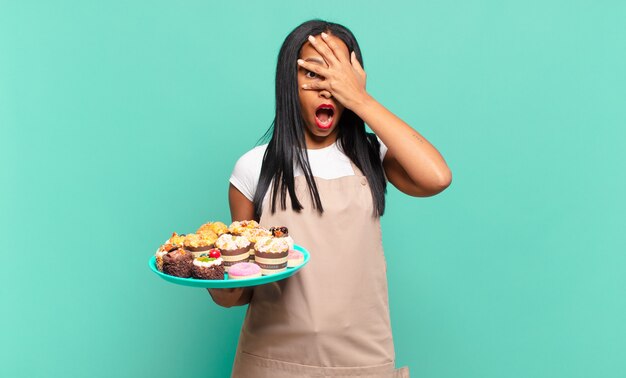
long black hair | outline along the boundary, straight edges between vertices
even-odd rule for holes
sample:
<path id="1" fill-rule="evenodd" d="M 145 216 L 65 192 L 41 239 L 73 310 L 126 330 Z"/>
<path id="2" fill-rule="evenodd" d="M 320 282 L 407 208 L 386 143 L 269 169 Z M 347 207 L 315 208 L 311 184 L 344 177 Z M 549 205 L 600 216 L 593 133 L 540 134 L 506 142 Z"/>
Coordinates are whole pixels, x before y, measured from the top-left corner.
<path id="1" fill-rule="evenodd" d="M 305 138 L 305 124 L 301 111 L 297 76 L 298 68 L 296 63 L 301 49 L 309 35 L 320 35 L 323 31 L 341 39 L 347 46 L 349 51 L 354 51 L 357 59 L 364 66 L 360 49 L 352 32 L 342 25 L 318 20 L 311 20 L 304 23 L 294 29 L 286 38 L 279 52 L 276 73 L 276 113 L 272 125 L 265 135 L 272 134 L 264 156 L 258 184 L 253 200 L 256 217 L 261 217 L 263 201 L 269 188 L 272 188 L 270 200 L 271 214 L 275 213 L 278 199 L 282 210 L 286 210 L 286 192 L 291 200 L 291 208 L 298 212 L 304 208 L 296 195 L 294 185 L 294 165 L 298 166 L 303 172 L 314 207 L 319 213 L 323 213 L 323 206 L 309 164 Z M 339 121 L 337 138 L 343 151 L 367 178 L 372 194 L 374 216 L 383 216 L 385 205 L 386 181 L 380 157 L 380 144 L 374 134 L 366 132 L 363 120 L 346 107 Z"/>

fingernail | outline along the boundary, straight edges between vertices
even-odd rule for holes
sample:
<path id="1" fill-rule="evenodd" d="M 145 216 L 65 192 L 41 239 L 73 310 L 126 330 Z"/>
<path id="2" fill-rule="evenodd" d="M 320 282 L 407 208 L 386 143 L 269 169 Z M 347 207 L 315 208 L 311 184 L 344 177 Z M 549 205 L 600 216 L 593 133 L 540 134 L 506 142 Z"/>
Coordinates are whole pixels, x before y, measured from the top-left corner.
<path id="1" fill-rule="evenodd" d="M 321 33 L 321 34 L 324 39 L 327 39 L 328 37 L 328 35 L 324 32 Z"/>
<path id="2" fill-rule="evenodd" d="M 300 65 L 304 64 L 304 60 L 300 59 L 299 60 L 298 58 L 297 63 Z"/>
<path id="3" fill-rule="evenodd" d="M 308 89 L 309 85 L 308 87 L 308 84 L 305 84 L 303 85 L 302 86 L 303 89 Z"/>
<path id="4" fill-rule="evenodd" d="M 308 37 L 308 39 L 310 42 L 314 42 L 315 41 L 315 37 L 311 35 Z"/>

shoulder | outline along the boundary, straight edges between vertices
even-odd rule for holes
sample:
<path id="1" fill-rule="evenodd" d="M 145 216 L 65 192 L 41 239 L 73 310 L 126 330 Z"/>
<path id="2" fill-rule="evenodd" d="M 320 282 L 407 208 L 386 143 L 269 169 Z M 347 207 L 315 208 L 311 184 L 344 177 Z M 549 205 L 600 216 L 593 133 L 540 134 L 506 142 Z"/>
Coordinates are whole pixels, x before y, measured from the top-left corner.
<path id="1" fill-rule="evenodd" d="M 256 147 L 243 154 L 237 161 L 234 168 L 234 173 L 236 172 L 241 173 L 248 172 L 256 174 L 258 176 L 260 172 L 264 155 L 267 148 L 267 143 Z"/>
<path id="2" fill-rule="evenodd" d="M 266 144 L 255 147 L 244 154 L 237 160 L 230 178 L 230 182 L 251 201 L 254 195 L 260 174 L 264 155 L 268 145 Z"/>
<path id="3" fill-rule="evenodd" d="M 246 164 L 250 163 L 254 163 L 258 162 L 259 164 L 262 163 L 262 160 L 268 145 L 264 144 L 253 148 L 245 153 L 238 159 L 237 164 L 242 163 Z"/>

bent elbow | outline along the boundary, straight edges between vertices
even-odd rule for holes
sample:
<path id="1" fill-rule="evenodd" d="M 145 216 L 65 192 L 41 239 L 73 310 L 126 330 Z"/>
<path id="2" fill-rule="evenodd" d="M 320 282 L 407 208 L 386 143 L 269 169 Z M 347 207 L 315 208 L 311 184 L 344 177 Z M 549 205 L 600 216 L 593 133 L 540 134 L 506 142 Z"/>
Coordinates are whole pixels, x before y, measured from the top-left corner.
<path id="1" fill-rule="evenodd" d="M 439 192 L 443 191 L 444 190 L 449 187 L 452 181 L 452 174 L 450 170 L 448 169 L 440 178 L 438 185 L 440 189 Z"/>
<path id="2" fill-rule="evenodd" d="M 426 188 L 424 188 L 422 194 L 419 196 L 428 197 L 433 196 L 438 194 L 442 192 L 449 187 L 452 181 L 452 176 L 450 170 L 445 170 L 447 171 L 439 175 L 438 175 L 437 179 L 433 180 L 431 184 Z"/>

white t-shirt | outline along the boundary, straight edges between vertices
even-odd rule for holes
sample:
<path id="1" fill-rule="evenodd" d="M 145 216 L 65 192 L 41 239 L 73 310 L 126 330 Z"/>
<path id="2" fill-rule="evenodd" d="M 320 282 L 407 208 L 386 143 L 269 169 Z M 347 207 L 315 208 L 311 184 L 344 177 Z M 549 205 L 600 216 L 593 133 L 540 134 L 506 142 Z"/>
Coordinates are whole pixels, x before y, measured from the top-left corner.
<path id="1" fill-rule="evenodd" d="M 344 153 L 338 143 L 334 143 L 331 145 L 321 149 L 309 149 L 307 150 L 312 176 L 324 179 L 333 179 L 341 177 L 354 175 L 350 160 Z M 267 144 L 256 147 L 249 151 L 239 158 L 230 177 L 230 182 L 234 186 L 247 198 L 251 201 L 253 201 L 261 171 L 263 157 L 267 148 Z M 388 148 L 378 139 L 380 146 L 380 159 L 383 160 Z M 295 167 L 294 172 L 294 177 L 299 176 L 303 174 L 299 167 Z"/>

